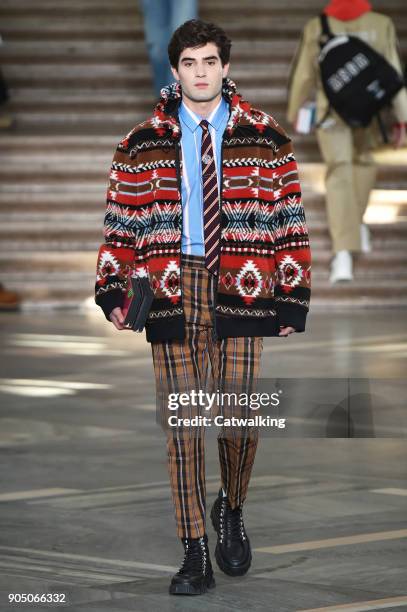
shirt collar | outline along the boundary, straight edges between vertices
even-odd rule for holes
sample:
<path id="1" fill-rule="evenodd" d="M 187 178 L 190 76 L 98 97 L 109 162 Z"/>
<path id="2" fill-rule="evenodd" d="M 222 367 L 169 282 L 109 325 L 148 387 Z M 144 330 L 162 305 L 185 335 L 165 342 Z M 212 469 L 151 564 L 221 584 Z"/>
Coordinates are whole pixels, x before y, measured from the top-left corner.
<path id="1" fill-rule="evenodd" d="M 197 129 L 203 117 L 200 116 L 187 107 L 182 100 L 179 110 L 179 119 L 193 132 Z M 206 119 L 211 126 L 217 130 L 218 130 L 223 119 L 226 114 L 229 114 L 229 109 L 228 104 L 222 96 L 218 104 Z"/>

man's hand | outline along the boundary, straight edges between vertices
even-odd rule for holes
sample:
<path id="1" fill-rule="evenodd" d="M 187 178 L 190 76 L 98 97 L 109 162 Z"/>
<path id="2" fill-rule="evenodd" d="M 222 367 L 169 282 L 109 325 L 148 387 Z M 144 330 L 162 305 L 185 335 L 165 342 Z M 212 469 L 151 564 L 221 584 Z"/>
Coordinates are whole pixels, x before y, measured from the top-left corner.
<path id="1" fill-rule="evenodd" d="M 292 333 L 295 332 L 295 328 L 294 328 L 290 326 L 284 327 L 285 326 L 280 326 L 280 331 L 279 336 L 287 336 Z"/>
<path id="2" fill-rule="evenodd" d="M 392 137 L 392 141 L 394 148 L 398 149 L 399 148 L 403 147 L 405 145 L 406 137 L 406 124 L 404 123 L 398 123 L 393 126 Z"/>
<path id="3" fill-rule="evenodd" d="M 109 316 L 110 319 L 116 328 L 116 329 L 120 330 L 125 329 L 131 329 L 127 327 L 124 327 L 123 322 L 124 324 L 124 317 L 122 311 L 120 307 L 115 307 L 111 312 Z"/>

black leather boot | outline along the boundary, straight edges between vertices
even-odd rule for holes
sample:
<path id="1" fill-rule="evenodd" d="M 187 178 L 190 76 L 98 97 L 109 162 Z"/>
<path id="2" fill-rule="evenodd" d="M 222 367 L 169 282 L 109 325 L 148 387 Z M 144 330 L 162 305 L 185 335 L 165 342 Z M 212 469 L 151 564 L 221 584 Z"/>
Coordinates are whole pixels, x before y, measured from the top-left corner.
<path id="1" fill-rule="evenodd" d="M 184 547 L 184 559 L 181 568 L 173 577 L 169 589 L 169 594 L 182 595 L 199 595 L 204 593 L 209 589 L 215 587 L 215 581 L 209 554 L 207 534 L 203 536 L 195 539 L 186 538 L 182 539 Z"/>
<path id="2" fill-rule="evenodd" d="M 215 558 L 220 569 L 225 573 L 231 576 L 240 576 L 246 573 L 250 567 L 252 558 L 250 542 L 246 533 L 243 520 L 242 509 L 242 505 L 232 510 L 228 500 L 222 493 L 222 489 L 220 489 L 218 497 L 215 501 L 211 511 L 211 520 L 218 537 L 215 553 Z"/>

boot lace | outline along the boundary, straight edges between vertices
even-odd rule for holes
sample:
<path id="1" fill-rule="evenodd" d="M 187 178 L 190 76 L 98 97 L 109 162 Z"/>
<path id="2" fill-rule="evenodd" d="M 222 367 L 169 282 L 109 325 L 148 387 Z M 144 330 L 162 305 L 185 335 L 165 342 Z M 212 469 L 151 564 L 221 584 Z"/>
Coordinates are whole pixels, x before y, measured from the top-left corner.
<path id="1" fill-rule="evenodd" d="M 203 537 L 196 539 L 183 538 L 184 550 L 184 558 L 178 574 L 193 574 L 206 573 L 208 558 L 207 549 L 205 541 Z"/>
<path id="2" fill-rule="evenodd" d="M 220 537 L 219 536 L 220 543 L 223 543 L 226 538 L 229 540 L 236 540 L 245 541 L 247 538 L 243 521 L 242 504 L 236 508 L 232 510 L 229 506 L 227 499 L 223 499 L 220 503 L 220 513 L 219 517 Z"/>

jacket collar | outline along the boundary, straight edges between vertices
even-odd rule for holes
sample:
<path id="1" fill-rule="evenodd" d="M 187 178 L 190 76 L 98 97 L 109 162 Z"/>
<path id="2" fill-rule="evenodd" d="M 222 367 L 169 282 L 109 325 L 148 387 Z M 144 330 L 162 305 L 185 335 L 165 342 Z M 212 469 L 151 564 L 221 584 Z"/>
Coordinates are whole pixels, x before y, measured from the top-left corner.
<path id="1" fill-rule="evenodd" d="M 244 125 L 254 126 L 258 132 L 262 133 L 267 125 L 271 122 L 268 115 L 254 108 L 237 92 L 235 83 L 230 78 L 224 78 L 222 86 L 222 95 L 229 104 L 230 112 L 229 119 L 226 127 L 226 131 L 230 136 L 239 124 Z M 159 136 L 163 136 L 169 131 L 172 138 L 176 139 L 180 139 L 180 125 L 178 117 L 178 108 L 180 104 L 182 96 L 182 89 L 179 82 L 174 82 L 160 90 L 161 97 L 155 107 L 152 119 L 152 123 L 153 127 Z"/>

